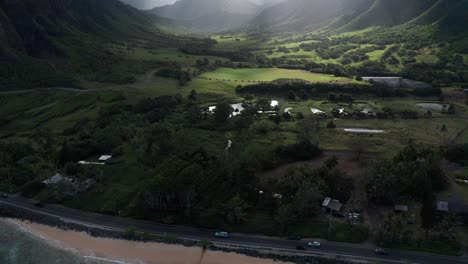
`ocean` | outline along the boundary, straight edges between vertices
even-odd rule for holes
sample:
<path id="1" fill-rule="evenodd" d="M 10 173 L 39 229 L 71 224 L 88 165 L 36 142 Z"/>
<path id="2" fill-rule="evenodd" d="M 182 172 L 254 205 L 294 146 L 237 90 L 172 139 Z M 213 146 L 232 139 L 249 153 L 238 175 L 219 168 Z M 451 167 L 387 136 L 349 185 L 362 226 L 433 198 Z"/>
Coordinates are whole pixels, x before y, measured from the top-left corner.
<path id="1" fill-rule="evenodd" d="M 86 264 L 92 264 L 111 263 L 107 261 L 101 261 L 83 257 L 77 255 L 72 252 L 52 245 L 45 240 L 34 236 L 13 223 L 9 223 L 4 220 L 0 220 L 0 263 L 5 264 Z"/>

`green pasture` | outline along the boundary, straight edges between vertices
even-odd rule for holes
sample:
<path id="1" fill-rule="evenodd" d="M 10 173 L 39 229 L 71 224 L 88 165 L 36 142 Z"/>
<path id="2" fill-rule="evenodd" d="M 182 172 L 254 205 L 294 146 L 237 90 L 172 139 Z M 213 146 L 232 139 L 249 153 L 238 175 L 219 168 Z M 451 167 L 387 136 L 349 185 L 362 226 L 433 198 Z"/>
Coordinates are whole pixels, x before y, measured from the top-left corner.
<path id="1" fill-rule="evenodd" d="M 239 69 L 224 68 L 220 68 L 214 71 L 206 73 L 201 76 L 203 78 L 222 81 L 236 81 L 238 82 L 245 81 L 249 82 L 254 81 L 271 81 L 279 79 L 300 79 L 311 82 L 335 82 L 346 83 L 354 81 L 350 78 L 336 77 L 332 75 L 313 73 L 307 71 L 272 68 Z"/>

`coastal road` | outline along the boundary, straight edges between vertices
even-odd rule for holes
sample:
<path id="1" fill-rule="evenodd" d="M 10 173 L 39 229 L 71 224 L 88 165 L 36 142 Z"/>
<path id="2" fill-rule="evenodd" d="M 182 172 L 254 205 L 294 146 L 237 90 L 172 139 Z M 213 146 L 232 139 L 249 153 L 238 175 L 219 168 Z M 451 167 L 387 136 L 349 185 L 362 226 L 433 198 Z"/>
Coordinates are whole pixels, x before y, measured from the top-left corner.
<path id="1" fill-rule="evenodd" d="M 229 239 L 224 239 L 214 238 L 214 230 L 199 229 L 188 227 L 159 224 L 147 221 L 123 218 L 113 216 L 90 213 L 72 209 L 59 205 L 46 205 L 42 207 L 35 206 L 35 202 L 30 200 L 18 197 L 10 197 L 6 198 L 0 198 L 0 207 L 5 206 L 48 216 L 57 217 L 63 221 L 106 230 L 121 231 L 125 230 L 128 226 L 134 226 L 140 231 L 160 235 L 174 236 L 181 239 L 194 240 L 205 240 L 210 241 L 216 244 L 222 244 L 247 247 L 250 248 L 263 248 L 281 251 L 295 251 L 297 245 L 305 246 L 308 241 L 292 241 L 279 238 L 241 234 L 230 234 Z M 375 255 L 373 247 L 363 245 L 331 242 L 323 242 L 320 249 L 307 250 L 306 252 L 311 254 L 335 257 L 343 259 L 353 259 L 367 261 L 370 263 L 410 263 L 433 264 L 468 264 L 468 258 L 464 257 L 455 257 L 416 252 L 396 250 L 389 250 L 389 255 L 385 256 Z M 306 253 L 301 251 L 301 254 Z"/>

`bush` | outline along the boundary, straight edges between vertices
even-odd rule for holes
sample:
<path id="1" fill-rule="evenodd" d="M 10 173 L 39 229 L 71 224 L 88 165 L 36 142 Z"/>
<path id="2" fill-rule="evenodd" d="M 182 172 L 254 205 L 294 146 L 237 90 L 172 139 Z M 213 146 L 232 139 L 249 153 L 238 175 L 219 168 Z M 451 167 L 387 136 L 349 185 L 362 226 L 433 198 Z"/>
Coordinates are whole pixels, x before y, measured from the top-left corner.
<path id="1" fill-rule="evenodd" d="M 446 158 L 450 161 L 453 162 L 458 163 L 462 165 L 468 165 L 468 144 L 462 144 L 460 145 L 453 145 L 448 148 L 445 153 Z"/>
<path id="2" fill-rule="evenodd" d="M 123 234 L 122 234 L 125 239 L 129 239 L 130 240 L 135 239 L 137 235 L 136 230 L 137 230 L 136 227 L 132 226 L 130 226 L 126 228 L 123 232 Z"/>
<path id="3" fill-rule="evenodd" d="M 272 126 L 271 122 L 270 122 L 263 120 L 259 122 L 258 122 L 253 125 L 253 130 L 254 128 L 255 133 L 262 135 L 266 135 L 267 133 L 273 129 L 273 124 Z"/>
<path id="4" fill-rule="evenodd" d="M 41 181 L 37 180 L 29 182 L 28 183 L 24 185 L 21 189 L 21 193 L 23 196 L 31 198 L 32 197 L 39 193 L 43 188 Z"/>
<path id="5" fill-rule="evenodd" d="M 327 128 L 331 129 L 335 129 L 336 127 L 336 126 L 333 121 L 329 121 L 327 125 Z"/>

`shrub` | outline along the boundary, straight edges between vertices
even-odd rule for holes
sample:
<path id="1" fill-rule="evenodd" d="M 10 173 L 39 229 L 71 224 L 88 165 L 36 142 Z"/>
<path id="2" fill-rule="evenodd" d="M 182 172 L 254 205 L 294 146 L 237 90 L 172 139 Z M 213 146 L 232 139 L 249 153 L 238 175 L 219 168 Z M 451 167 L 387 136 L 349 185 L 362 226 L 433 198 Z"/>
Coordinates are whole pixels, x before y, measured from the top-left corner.
<path id="1" fill-rule="evenodd" d="M 132 226 L 130 226 L 126 228 L 123 232 L 123 237 L 126 239 L 130 239 L 128 240 L 135 239 L 137 234 L 136 233 L 136 227 Z"/>

